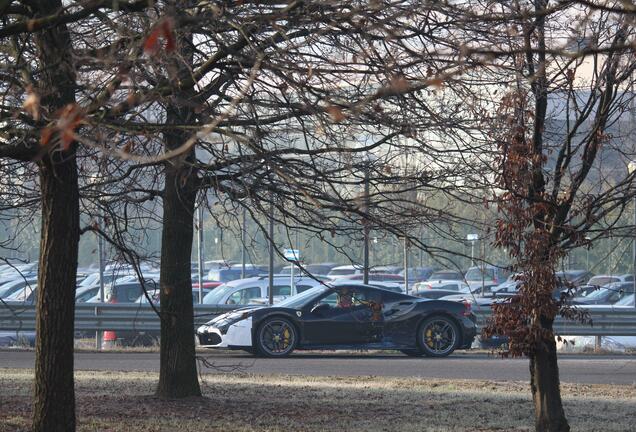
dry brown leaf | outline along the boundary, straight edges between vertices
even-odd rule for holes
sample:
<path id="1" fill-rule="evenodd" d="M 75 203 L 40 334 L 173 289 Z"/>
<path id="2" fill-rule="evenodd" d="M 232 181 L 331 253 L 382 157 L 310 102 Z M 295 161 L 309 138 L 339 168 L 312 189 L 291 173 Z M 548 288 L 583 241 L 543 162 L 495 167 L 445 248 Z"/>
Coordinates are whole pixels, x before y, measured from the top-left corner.
<path id="1" fill-rule="evenodd" d="M 342 109 L 336 106 L 332 105 L 331 105 L 326 108 L 326 112 L 328 113 L 331 118 L 332 121 L 338 123 L 344 121 L 346 118 L 346 116 L 342 110 Z"/>
<path id="2" fill-rule="evenodd" d="M 38 121 L 40 117 L 39 113 L 40 103 L 40 98 L 38 94 L 34 92 L 32 87 L 30 85 L 27 89 L 27 96 L 23 104 L 23 108 L 32 116 L 34 120 Z"/>

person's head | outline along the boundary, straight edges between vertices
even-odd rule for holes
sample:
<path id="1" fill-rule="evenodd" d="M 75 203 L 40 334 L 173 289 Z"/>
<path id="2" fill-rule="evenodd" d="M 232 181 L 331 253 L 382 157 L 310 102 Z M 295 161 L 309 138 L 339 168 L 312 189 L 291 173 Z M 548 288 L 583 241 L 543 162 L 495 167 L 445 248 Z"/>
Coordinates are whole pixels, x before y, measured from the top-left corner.
<path id="1" fill-rule="evenodd" d="M 338 292 L 338 306 L 341 307 L 350 307 L 352 304 L 353 299 L 353 295 L 352 291 L 347 288 L 344 288 Z"/>

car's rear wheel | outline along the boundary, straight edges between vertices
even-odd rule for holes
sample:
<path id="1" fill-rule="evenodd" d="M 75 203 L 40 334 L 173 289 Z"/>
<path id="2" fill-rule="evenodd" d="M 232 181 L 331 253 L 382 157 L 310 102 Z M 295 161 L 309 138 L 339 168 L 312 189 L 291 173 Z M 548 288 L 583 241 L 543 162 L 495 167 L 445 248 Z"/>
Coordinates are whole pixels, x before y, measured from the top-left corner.
<path id="1" fill-rule="evenodd" d="M 283 357 L 289 355 L 294 349 L 297 342 L 297 333 L 293 324 L 285 318 L 279 317 L 274 317 L 265 320 L 260 326 L 257 333 L 256 342 L 256 347 L 259 355 L 270 357 Z"/>
<path id="2" fill-rule="evenodd" d="M 420 327 L 419 337 L 418 341 L 424 355 L 432 357 L 444 357 L 450 355 L 457 347 L 460 341 L 460 337 L 458 328 L 454 321 L 448 317 L 439 315 L 428 318 L 424 321 Z"/>

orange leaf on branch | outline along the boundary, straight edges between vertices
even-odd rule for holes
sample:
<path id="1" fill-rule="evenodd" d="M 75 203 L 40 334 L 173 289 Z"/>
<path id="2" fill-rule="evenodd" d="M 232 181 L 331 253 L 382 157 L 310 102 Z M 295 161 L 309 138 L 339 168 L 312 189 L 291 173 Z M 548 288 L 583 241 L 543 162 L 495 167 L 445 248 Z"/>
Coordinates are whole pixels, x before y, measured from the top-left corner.
<path id="1" fill-rule="evenodd" d="M 31 115 L 33 119 L 37 121 L 40 117 L 39 113 L 40 105 L 40 98 L 38 94 L 34 92 L 33 88 L 29 85 L 27 88 L 27 96 L 23 104 L 23 108 Z"/>
<path id="2" fill-rule="evenodd" d="M 333 122 L 338 123 L 343 121 L 346 119 L 346 115 L 344 113 L 341 108 L 340 108 L 336 106 L 332 105 L 328 107 L 327 106 L 326 111 L 330 117 Z"/>
<path id="3" fill-rule="evenodd" d="M 43 129 L 40 136 L 40 143 L 44 146 L 49 145 L 54 134 L 58 133 L 61 150 L 67 150 L 75 140 L 75 131 L 84 121 L 84 113 L 78 105 L 73 103 L 74 104 L 68 104 L 57 111 L 56 114 L 57 120 L 52 124 Z"/>
<path id="4" fill-rule="evenodd" d="M 162 39 L 164 42 L 164 50 L 169 53 L 176 51 L 176 39 L 174 33 L 174 21 L 169 17 L 164 17 L 158 22 L 148 36 L 147 36 L 143 45 L 143 50 L 145 54 L 152 56 L 157 55 L 162 46 Z"/>

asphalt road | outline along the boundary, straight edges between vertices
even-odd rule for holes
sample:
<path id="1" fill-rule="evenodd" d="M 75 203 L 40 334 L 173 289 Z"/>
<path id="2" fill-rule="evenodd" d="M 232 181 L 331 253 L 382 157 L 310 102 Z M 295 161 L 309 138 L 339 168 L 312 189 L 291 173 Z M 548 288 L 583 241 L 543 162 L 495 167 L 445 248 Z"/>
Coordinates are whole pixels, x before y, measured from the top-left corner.
<path id="1" fill-rule="evenodd" d="M 286 374 L 316 376 L 365 376 L 441 378 L 446 379 L 470 379 L 528 381 L 528 359 L 503 359 L 485 354 L 457 353 L 444 359 L 414 358 L 395 354 L 299 353 L 285 359 L 264 359 L 234 351 L 212 351 L 200 353 L 213 367 L 202 366 L 202 372 L 209 373 L 236 371 L 258 374 Z M 629 356 L 563 355 L 559 361 L 561 381 L 575 383 L 636 385 L 636 357 Z M 75 370 L 146 371 L 159 371 L 159 354 L 155 352 L 76 352 L 75 357 Z M 3 350 L 0 354 L 0 368 L 33 368 L 34 352 Z"/>

